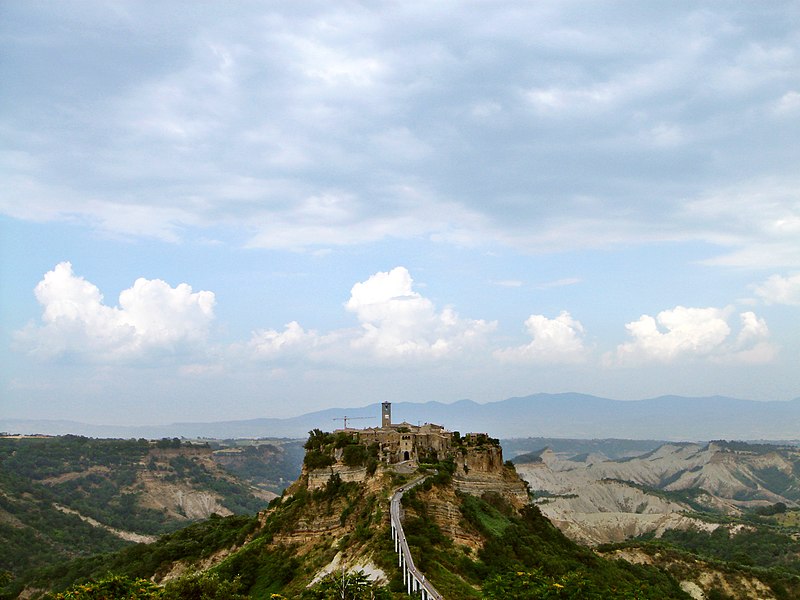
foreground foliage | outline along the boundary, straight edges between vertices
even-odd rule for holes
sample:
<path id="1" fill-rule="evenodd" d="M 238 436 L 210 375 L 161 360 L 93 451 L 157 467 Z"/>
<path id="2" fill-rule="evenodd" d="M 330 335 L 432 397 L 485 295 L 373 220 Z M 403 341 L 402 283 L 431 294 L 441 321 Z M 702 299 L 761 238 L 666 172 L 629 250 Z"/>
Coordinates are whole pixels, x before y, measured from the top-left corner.
<path id="1" fill-rule="evenodd" d="M 66 591 L 49 596 L 46 600 L 247 600 L 248 597 L 240 593 L 241 586 L 238 580 L 227 581 L 214 574 L 194 573 L 170 582 L 164 586 L 159 586 L 146 579 L 112 575 L 100 579 L 72 586 Z"/>

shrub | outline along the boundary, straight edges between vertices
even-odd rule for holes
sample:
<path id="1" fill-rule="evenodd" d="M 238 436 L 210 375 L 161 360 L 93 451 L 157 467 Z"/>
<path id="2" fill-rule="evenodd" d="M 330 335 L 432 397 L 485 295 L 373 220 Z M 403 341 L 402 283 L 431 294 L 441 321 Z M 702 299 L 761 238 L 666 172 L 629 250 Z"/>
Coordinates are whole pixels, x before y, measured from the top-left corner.
<path id="1" fill-rule="evenodd" d="M 321 452 L 317 450 L 309 450 L 306 454 L 304 460 L 304 464 L 311 470 L 323 468 L 331 466 L 334 462 L 333 457 L 326 453 Z"/>
<path id="2" fill-rule="evenodd" d="M 97 581 L 91 581 L 75 585 L 63 592 L 51 596 L 51 600 L 106 600 L 112 598 L 116 600 L 154 600 L 162 597 L 162 590 L 157 585 L 146 579 L 139 578 L 135 579 L 117 575 L 111 575 Z"/>
<path id="3" fill-rule="evenodd" d="M 368 452 L 366 447 L 357 443 L 356 445 L 349 445 L 343 448 L 343 461 L 346 465 L 354 467 L 364 465 L 368 457 Z"/>

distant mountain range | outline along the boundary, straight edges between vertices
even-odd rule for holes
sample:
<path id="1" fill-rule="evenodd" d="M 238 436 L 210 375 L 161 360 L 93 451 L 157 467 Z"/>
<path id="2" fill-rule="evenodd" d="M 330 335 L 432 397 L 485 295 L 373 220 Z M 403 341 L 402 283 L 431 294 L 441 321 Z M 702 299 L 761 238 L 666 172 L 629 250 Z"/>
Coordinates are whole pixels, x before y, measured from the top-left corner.
<path id="1" fill-rule="evenodd" d="M 461 432 L 480 431 L 501 438 L 528 437 L 615 438 L 693 441 L 720 439 L 755 440 L 797 440 L 800 436 L 800 398 L 790 401 L 751 401 L 718 396 L 697 398 L 670 396 L 634 401 L 621 401 L 574 393 L 538 394 L 481 404 L 468 400 L 447 404 L 438 402 L 416 403 L 408 402 L 392 403 L 393 422 L 436 423 Z M 342 426 L 341 416 L 369 418 L 352 421 L 351 427 L 377 426 L 380 420 L 380 403 L 358 408 L 333 408 L 284 419 L 271 418 L 203 423 L 179 423 L 155 426 L 105 426 L 66 421 L 0 419 L 0 432 L 57 435 L 72 434 L 94 437 L 143 438 L 180 437 L 192 438 L 305 437 L 311 428 L 331 430 Z"/>

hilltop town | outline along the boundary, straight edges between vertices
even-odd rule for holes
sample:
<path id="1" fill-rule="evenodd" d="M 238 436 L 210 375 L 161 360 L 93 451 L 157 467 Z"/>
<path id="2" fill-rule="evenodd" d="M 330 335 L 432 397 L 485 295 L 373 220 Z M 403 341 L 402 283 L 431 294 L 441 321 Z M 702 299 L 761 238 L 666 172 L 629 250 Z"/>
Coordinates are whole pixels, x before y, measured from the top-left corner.
<path id="1" fill-rule="evenodd" d="M 380 467 L 391 472 L 410 474 L 420 466 L 433 465 L 447 461 L 453 468 L 453 481 L 458 491 L 478 495 L 490 492 L 499 493 L 518 508 L 528 501 L 526 485 L 504 461 L 499 440 L 484 433 L 469 433 L 462 435 L 441 425 L 429 423 L 415 425 L 408 422 L 392 423 L 391 402 L 382 402 L 381 427 L 355 428 L 345 427 L 326 434 L 313 432 L 307 445 L 307 452 L 301 479 L 311 491 L 325 486 L 333 475 L 345 482 L 363 482 Z"/>

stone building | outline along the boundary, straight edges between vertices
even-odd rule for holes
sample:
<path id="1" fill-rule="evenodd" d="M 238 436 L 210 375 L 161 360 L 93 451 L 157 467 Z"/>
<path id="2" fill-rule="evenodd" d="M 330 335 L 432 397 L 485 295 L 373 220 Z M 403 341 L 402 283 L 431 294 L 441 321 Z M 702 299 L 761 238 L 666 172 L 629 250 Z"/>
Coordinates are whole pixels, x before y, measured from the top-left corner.
<path id="1" fill-rule="evenodd" d="M 457 490 L 478 496 L 488 493 L 500 493 L 516 506 L 521 507 L 528 501 L 527 489 L 514 470 L 504 466 L 502 451 L 499 440 L 492 438 L 486 433 L 468 433 L 462 436 L 436 424 L 414 425 L 408 422 L 392 423 L 391 404 L 384 401 L 381 410 L 381 426 L 362 429 L 350 428 L 338 430 L 334 433 L 345 433 L 358 443 L 368 447 L 377 444 L 379 458 L 386 464 L 395 464 L 407 461 L 442 461 L 450 459 L 454 462 L 453 484 Z M 364 481 L 367 477 L 367 466 L 349 467 L 341 461 L 341 455 L 336 455 L 336 465 L 308 472 L 308 489 L 317 489 L 325 486 L 333 474 L 340 476 L 342 481 Z"/>
<path id="2" fill-rule="evenodd" d="M 442 460 L 446 458 L 451 447 L 452 434 L 442 426 L 429 423 L 422 425 L 416 425 L 406 422 L 395 424 L 391 423 L 391 402 L 382 402 L 381 427 L 360 429 L 351 433 L 357 435 L 360 443 L 367 445 L 377 443 L 380 448 L 379 455 L 384 462 L 391 464 L 411 460 L 416 461 L 422 458 L 428 458 Z"/>

